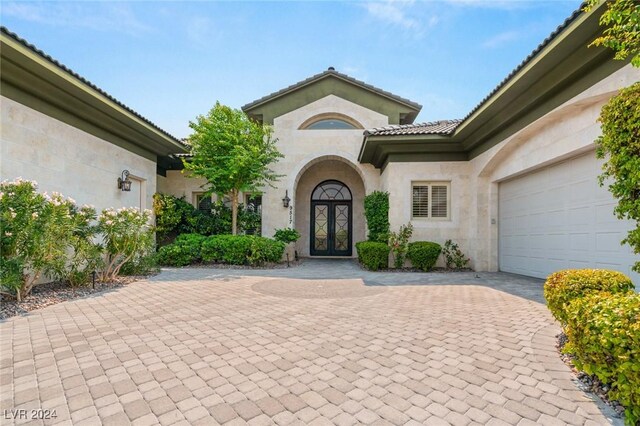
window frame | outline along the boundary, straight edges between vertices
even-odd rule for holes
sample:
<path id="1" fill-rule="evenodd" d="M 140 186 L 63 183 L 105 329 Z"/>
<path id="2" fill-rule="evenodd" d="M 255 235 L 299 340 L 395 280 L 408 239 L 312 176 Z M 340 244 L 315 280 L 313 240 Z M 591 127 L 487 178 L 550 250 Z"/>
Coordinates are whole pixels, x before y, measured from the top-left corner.
<path id="1" fill-rule="evenodd" d="M 451 181 L 411 181 L 411 188 L 410 207 L 411 215 L 411 220 L 424 221 L 451 221 Z M 446 217 L 432 217 L 433 209 L 433 200 L 432 196 L 433 186 L 442 186 L 446 187 Z M 416 186 L 421 187 L 428 186 L 427 197 L 428 216 L 414 216 L 414 189 Z"/>
<path id="2" fill-rule="evenodd" d="M 202 209 L 200 207 L 200 203 L 205 196 L 205 192 L 194 192 L 192 193 L 193 199 L 193 204 L 196 210 L 197 210 L 205 212 L 208 210 Z M 213 207 L 214 199 L 213 201 L 213 197 L 210 193 L 209 198 L 211 207 Z M 209 213 L 211 210 L 210 208 Z"/>
<path id="3" fill-rule="evenodd" d="M 335 112 L 331 112 L 329 113 L 323 113 L 315 115 L 309 118 L 302 123 L 298 128 L 298 130 L 323 131 L 329 131 L 334 130 L 343 131 L 364 130 L 364 126 L 360 122 L 353 118 L 347 115 Z M 309 129 L 309 125 L 310 126 L 320 121 L 324 121 L 325 120 L 337 120 L 342 121 L 353 126 L 353 129 Z"/>

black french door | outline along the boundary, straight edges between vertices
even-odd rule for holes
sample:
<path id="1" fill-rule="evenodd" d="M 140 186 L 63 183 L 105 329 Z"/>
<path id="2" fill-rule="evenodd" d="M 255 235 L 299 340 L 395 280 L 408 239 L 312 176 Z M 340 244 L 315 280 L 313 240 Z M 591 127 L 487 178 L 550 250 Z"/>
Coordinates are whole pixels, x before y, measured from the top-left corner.
<path id="1" fill-rule="evenodd" d="M 311 201 L 311 241 L 310 254 L 317 256 L 352 256 L 352 204 L 351 200 L 342 200 L 338 201 Z"/>

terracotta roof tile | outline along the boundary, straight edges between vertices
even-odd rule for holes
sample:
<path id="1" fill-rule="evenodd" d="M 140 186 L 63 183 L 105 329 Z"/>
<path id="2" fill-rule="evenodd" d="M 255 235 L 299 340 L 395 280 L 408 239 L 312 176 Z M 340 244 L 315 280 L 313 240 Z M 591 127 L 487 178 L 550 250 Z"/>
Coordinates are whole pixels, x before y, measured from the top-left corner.
<path id="1" fill-rule="evenodd" d="M 426 135 L 430 134 L 439 135 L 447 135 L 452 133 L 461 121 L 462 120 L 443 120 L 439 121 L 404 125 L 394 125 L 370 129 L 365 131 L 364 136 L 411 135 Z"/>

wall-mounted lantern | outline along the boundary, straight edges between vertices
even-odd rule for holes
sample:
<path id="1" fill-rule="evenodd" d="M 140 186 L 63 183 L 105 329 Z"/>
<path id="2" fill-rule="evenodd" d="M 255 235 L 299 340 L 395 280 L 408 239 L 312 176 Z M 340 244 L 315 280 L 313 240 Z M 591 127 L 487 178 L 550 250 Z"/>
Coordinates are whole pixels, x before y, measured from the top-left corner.
<path id="1" fill-rule="evenodd" d="M 285 191 L 285 196 L 282 200 L 283 202 L 283 206 L 286 208 L 288 208 L 291 200 L 288 196 L 288 190 Z"/>
<path id="2" fill-rule="evenodd" d="M 122 191 L 127 191 L 127 192 L 131 190 L 131 183 L 132 183 L 128 178 L 130 174 L 131 173 L 127 170 L 123 170 L 121 177 L 118 178 L 118 188 Z"/>

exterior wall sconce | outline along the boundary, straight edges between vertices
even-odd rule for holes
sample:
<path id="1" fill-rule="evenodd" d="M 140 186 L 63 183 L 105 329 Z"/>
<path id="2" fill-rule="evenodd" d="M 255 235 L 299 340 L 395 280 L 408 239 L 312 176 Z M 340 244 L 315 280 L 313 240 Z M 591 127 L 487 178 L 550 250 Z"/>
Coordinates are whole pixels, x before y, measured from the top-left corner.
<path id="1" fill-rule="evenodd" d="M 132 183 L 128 178 L 130 174 L 131 173 L 127 170 L 123 170 L 121 177 L 118 178 L 118 187 L 122 192 L 126 191 L 127 192 L 131 190 L 131 183 Z"/>
<path id="2" fill-rule="evenodd" d="M 282 200 L 283 202 L 283 206 L 286 208 L 288 208 L 291 200 L 288 196 L 288 190 L 285 191 L 285 196 Z"/>

